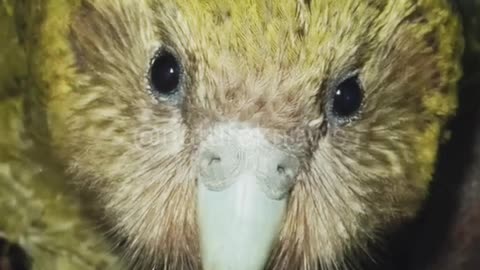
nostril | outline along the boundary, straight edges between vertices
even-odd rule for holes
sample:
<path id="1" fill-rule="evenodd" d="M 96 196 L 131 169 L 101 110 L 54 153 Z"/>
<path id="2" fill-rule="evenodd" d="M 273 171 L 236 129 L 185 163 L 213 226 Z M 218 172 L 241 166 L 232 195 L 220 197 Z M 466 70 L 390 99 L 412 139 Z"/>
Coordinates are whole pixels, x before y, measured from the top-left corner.
<path id="1" fill-rule="evenodd" d="M 298 172 L 299 166 L 298 160 L 294 158 L 290 158 L 288 159 L 283 161 L 277 164 L 277 167 L 276 167 L 278 175 L 282 177 L 285 177 L 289 179 L 295 177 Z"/>
<path id="2" fill-rule="evenodd" d="M 212 156 L 210 159 L 209 164 L 207 165 L 212 165 L 217 164 L 221 162 L 221 158 L 217 156 Z"/>
<path id="3" fill-rule="evenodd" d="M 200 166 L 202 170 L 206 171 L 208 170 L 209 171 L 213 169 L 213 168 L 217 168 L 219 164 L 220 164 L 222 160 L 218 154 L 213 152 L 207 151 L 206 151 L 201 155 L 200 160 Z"/>

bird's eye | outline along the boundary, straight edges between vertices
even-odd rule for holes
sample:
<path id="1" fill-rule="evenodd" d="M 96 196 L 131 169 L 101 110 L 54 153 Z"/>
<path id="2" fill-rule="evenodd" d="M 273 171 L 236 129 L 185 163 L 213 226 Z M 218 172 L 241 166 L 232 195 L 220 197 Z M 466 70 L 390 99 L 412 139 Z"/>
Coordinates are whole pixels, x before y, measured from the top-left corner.
<path id="1" fill-rule="evenodd" d="M 359 110 L 362 104 L 363 97 L 363 93 L 358 76 L 353 76 L 346 79 L 339 84 L 335 88 L 333 96 L 332 111 L 335 117 L 338 117 L 343 119 L 351 117 L 355 115 Z"/>
<path id="2" fill-rule="evenodd" d="M 152 91 L 156 93 L 164 96 L 173 94 L 179 90 L 179 86 L 181 77 L 181 67 L 176 57 L 171 53 L 167 51 L 160 51 L 155 57 L 152 61 L 149 74 L 149 78 Z"/>

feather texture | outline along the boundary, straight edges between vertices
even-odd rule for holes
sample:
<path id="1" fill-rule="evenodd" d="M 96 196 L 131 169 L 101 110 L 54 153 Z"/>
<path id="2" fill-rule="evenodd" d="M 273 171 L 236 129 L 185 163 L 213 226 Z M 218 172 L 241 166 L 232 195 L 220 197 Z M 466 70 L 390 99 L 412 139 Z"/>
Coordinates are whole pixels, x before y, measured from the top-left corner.
<path id="1" fill-rule="evenodd" d="M 0 220 L 0 228 L 12 241 L 19 242 L 34 258 L 34 269 L 107 269 L 116 265 L 114 257 L 101 240 L 100 234 L 84 215 L 85 209 L 100 212 L 115 243 L 127 248 L 127 260 L 136 268 L 199 269 L 193 199 L 195 142 L 202 138 L 201 129 L 215 121 L 230 119 L 254 123 L 267 129 L 272 137 L 295 130 L 310 120 L 320 119 L 331 87 L 348 72 L 358 71 L 366 87 L 366 101 L 359 124 L 340 128 L 329 125 L 330 136 L 323 138 L 316 130 L 305 140 L 291 144 L 292 151 L 303 158 L 306 168 L 294 190 L 284 228 L 273 254 L 270 267 L 274 269 L 336 269 L 355 265 L 355 256 L 368 256 L 368 242 L 377 240 L 377 232 L 415 214 L 425 195 L 432 175 L 443 125 L 456 109 L 456 83 L 460 76 L 461 36 L 457 19 L 444 0 L 324 1 L 223 1 L 44 0 L 34 1 L 4 0 L 0 6 L 0 35 L 6 42 L 0 53 L 0 126 L 5 133 L 0 139 L 0 186 L 0 213 L 8 213 L 8 220 Z M 144 77 L 151 59 L 160 46 L 171 48 L 184 63 L 187 89 L 184 108 L 178 109 L 160 105 L 147 94 Z M 467 53 L 477 53 L 476 20 L 465 22 Z M 160 145 L 137 146 L 136 135 L 152 132 L 167 140 Z M 92 198 L 94 208 L 69 192 L 71 183 Z M 469 67 L 465 74 L 474 74 Z"/>

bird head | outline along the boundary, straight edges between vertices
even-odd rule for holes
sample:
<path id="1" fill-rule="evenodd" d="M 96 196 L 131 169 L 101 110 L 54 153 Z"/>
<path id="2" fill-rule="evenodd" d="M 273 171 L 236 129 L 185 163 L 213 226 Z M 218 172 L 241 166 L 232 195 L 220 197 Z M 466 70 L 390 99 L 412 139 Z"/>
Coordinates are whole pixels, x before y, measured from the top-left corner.
<path id="1" fill-rule="evenodd" d="M 346 254 L 366 250 L 368 242 L 375 241 L 379 233 L 414 215 L 426 195 L 443 126 L 455 109 L 461 47 L 459 25 L 446 1 L 383 0 L 379 1 L 327 0 L 249 1 L 109 0 L 56 1 L 50 0 L 43 8 L 35 59 L 36 78 L 41 89 L 42 107 L 46 113 L 51 148 L 81 189 L 93 190 L 96 195 L 92 203 L 102 214 L 115 238 L 124 240 L 123 247 L 130 262 L 138 267 L 152 268 L 221 270 L 230 269 L 335 269 L 349 263 Z"/>

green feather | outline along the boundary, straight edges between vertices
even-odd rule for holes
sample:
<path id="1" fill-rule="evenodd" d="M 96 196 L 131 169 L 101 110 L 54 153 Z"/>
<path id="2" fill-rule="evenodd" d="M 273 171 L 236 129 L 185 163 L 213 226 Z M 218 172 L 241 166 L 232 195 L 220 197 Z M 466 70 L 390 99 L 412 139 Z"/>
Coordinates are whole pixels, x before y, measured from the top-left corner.
<path id="1" fill-rule="evenodd" d="M 36 157 L 30 153 L 35 153 L 32 142 L 25 136 L 23 111 L 25 96 L 30 87 L 27 76 L 29 68 L 26 53 L 29 43 L 28 29 L 24 25 L 14 19 L 24 17 L 27 10 L 22 7 L 25 1 L 11 0 L 2 0 L 0 4 L 0 39 L 2 43 L 0 53 L 0 214 L 0 232 L 4 234 L 9 241 L 20 244 L 33 259 L 33 270 L 67 270 L 120 269 L 107 247 L 93 225 L 86 222 L 80 201 L 71 199 L 68 194 L 70 189 L 58 175 L 35 162 Z"/>

